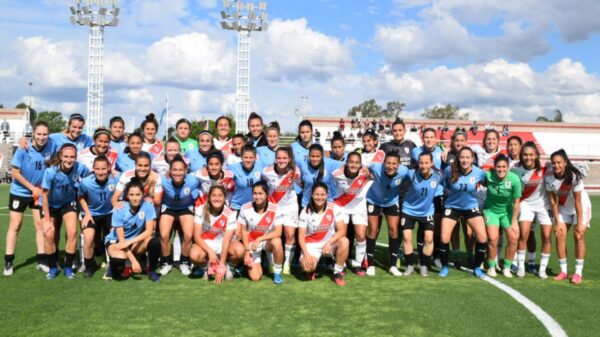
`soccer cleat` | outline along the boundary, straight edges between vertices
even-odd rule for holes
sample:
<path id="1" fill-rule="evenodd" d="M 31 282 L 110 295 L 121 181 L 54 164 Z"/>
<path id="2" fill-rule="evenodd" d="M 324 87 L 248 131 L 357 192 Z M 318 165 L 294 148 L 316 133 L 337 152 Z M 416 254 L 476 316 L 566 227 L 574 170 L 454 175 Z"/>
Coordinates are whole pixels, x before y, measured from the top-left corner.
<path id="1" fill-rule="evenodd" d="M 161 276 L 160 274 L 155 271 L 151 271 L 148 275 L 149 279 L 153 282 L 160 282 Z"/>
<path id="2" fill-rule="evenodd" d="M 290 265 L 288 264 L 283 264 L 282 273 L 286 275 L 290 275 L 291 274 L 290 269 Z"/>
<path id="3" fill-rule="evenodd" d="M 526 272 L 524 266 L 522 267 L 518 267 L 517 272 L 518 273 L 516 273 L 519 278 L 521 278 L 525 277 Z"/>
<path id="4" fill-rule="evenodd" d="M 420 271 L 420 275 L 423 277 L 428 277 L 428 268 L 425 266 L 421 266 Z"/>
<path id="5" fill-rule="evenodd" d="M 544 280 L 548 278 L 548 276 L 546 272 L 547 271 L 543 271 L 541 269 L 538 273 L 538 275 L 541 279 L 545 279 Z"/>
<path id="6" fill-rule="evenodd" d="M 75 277 L 75 273 L 72 267 L 65 267 L 65 269 L 63 271 L 64 275 L 69 279 L 73 279 Z"/>
<path id="7" fill-rule="evenodd" d="M 560 272 L 557 276 L 554 277 L 554 280 L 557 281 L 561 281 L 569 278 L 568 274 L 564 272 Z"/>
<path id="8" fill-rule="evenodd" d="M 172 269 L 172 265 L 168 263 L 163 263 L 163 264 L 160 270 L 159 269 L 159 273 L 163 276 L 167 275 Z"/>
<path id="9" fill-rule="evenodd" d="M 345 281 L 343 273 L 334 273 L 333 277 L 333 281 L 339 286 L 344 286 L 346 285 L 346 281 Z"/>
<path id="10" fill-rule="evenodd" d="M 487 275 L 491 277 L 495 277 L 494 278 L 498 275 L 497 274 L 496 268 L 489 268 L 487 271 Z"/>
<path id="11" fill-rule="evenodd" d="M 111 281 L 112 279 L 112 271 L 110 267 L 111 266 L 108 266 L 102 278 L 106 281 Z"/>
<path id="12" fill-rule="evenodd" d="M 460 259 L 457 259 L 454 261 L 454 265 L 455 269 L 460 270 L 461 270 L 462 265 L 462 261 L 461 263 Z"/>
<path id="13" fill-rule="evenodd" d="M 409 264 L 403 274 L 405 276 L 409 276 L 413 274 L 415 270 L 414 266 L 410 265 Z"/>
<path id="14" fill-rule="evenodd" d="M 41 271 L 45 273 L 48 273 L 50 269 L 46 264 L 37 262 L 39 263 L 36 263 L 36 269 Z"/>
<path id="15" fill-rule="evenodd" d="M 396 277 L 399 277 L 403 275 L 403 273 L 395 266 L 393 266 L 389 268 L 389 273 Z"/>
<path id="16" fill-rule="evenodd" d="M 308 281 L 312 281 L 316 280 L 317 274 L 316 272 L 312 272 L 308 274 L 307 275 L 307 279 Z"/>
<path id="17" fill-rule="evenodd" d="M 181 263 L 179 267 L 181 274 L 185 276 L 189 276 L 191 273 L 191 268 L 189 264 L 187 263 Z"/>
<path id="18" fill-rule="evenodd" d="M 375 268 L 374 266 L 370 266 L 368 267 L 367 267 L 366 271 L 366 275 L 369 276 L 375 276 L 376 272 Z"/>
<path id="19" fill-rule="evenodd" d="M 46 275 L 46 279 L 50 280 L 54 279 L 60 274 L 60 270 L 59 269 L 54 267 L 55 268 L 50 268 L 49 272 Z"/>
<path id="20" fill-rule="evenodd" d="M 361 277 L 364 277 L 366 273 L 364 268 L 360 267 L 352 267 L 352 271 L 357 275 Z"/>
<path id="21" fill-rule="evenodd" d="M 447 277 L 449 272 L 449 268 L 447 266 L 443 266 L 440 271 L 438 275 L 441 277 Z"/>
<path id="22" fill-rule="evenodd" d="M 231 280 L 235 277 L 234 276 L 230 268 L 228 267 L 226 267 L 225 278 L 225 280 Z"/>
<path id="23" fill-rule="evenodd" d="M 91 265 L 93 266 L 86 267 L 83 273 L 84 274 L 84 278 L 89 278 L 93 277 L 93 276 L 95 272 L 98 268 L 97 265 Z"/>
<path id="24" fill-rule="evenodd" d="M 191 278 L 201 278 L 203 277 L 205 273 L 204 268 L 197 266 L 196 266 L 192 268 Z"/>
<path id="25" fill-rule="evenodd" d="M 510 268 L 506 268 L 506 266 L 503 270 L 503 273 L 504 277 L 508 278 L 512 278 L 513 277 L 512 272 Z"/>
<path id="26" fill-rule="evenodd" d="M 281 273 L 273 273 L 273 283 L 277 285 L 281 285 L 283 282 L 283 278 Z"/>
<path id="27" fill-rule="evenodd" d="M 14 271 L 13 264 L 12 262 L 6 262 L 5 265 L 3 273 L 4 276 L 9 276 L 13 275 Z"/>
<path id="28" fill-rule="evenodd" d="M 74 264 L 73 267 L 75 271 L 76 269 L 76 271 L 81 273 L 85 271 L 86 267 L 84 264 L 78 263 L 80 264 Z"/>
<path id="29" fill-rule="evenodd" d="M 435 258 L 437 259 L 434 259 L 434 265 L 437 267 L 435 268 L 442 269 L 442 267 L 443 267 L 440 259 L 439 258 Z"/>
<path id="30" fill-rule="evenodd" d="M 574 274 L 571 279 L 570 282 L 573 284 L 580 284 L 582 281 L 582 276 L 578 274 Z"/>
<path id="31" fill-rule="evenodd" d="M 473 273 L 477 278 L 481 278 L 485 277 L 485 272 L 484 274 L 483 270 L 479 267 L 473 269 Z"/>
<path id="32" fill-rule="evenodd" d="M 535 264 L 536 263 L 529 263 L 527 266 L 527 271 L 528 273 L 537 274 L 537 268 Z"/>

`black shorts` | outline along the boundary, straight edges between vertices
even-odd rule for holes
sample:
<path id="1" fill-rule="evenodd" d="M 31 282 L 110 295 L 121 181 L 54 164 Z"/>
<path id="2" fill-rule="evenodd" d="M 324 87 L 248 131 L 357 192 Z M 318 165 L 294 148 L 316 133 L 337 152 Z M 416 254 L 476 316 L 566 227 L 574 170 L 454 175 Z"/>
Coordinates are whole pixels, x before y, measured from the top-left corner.
<path id="1" fill-rule="evenodd" d="M 27 207 L 34 209 L 38 209 L 40 208 L 36 203 L 33 197 L 28 197 L 18 196 L 10 193 L 9 198 L 9 210 L 20 213 L 24 213 Z"/>
<path id="2" fill-rule="evenodd" d="M 401 206 L 400 208 L 398 204 L 391 205 L 393 206 L 384 207 L 378 206 L 374 204 L 367 202 L 367 207 L 368 215 L 371 216 L 379 216 L 383 215 L 394 216 L 400 216 L 401 214 Z"/>
<path id="3" fill-rule="evenodd" d="M 106 233 L 110 232 L 110 231 L 112 227 L 112 213 L 96 216 L 92 216 L 93 219 L 93 223 L 89 222 L 87 227 L 85 228 L 91 228 L 97 231 L 100 230 L 104 231 Z"/>
<path id="4" fill-rule="evenodd" d="M 435 213 L 436 213 L 440 214 L 444 212 L 444 203 L 443 196 L 437 196 L 435 197 L 434 198 L 434 205 Z"/>
<path id="5" fill-rule="evenodd" d="M 188 208 L 177 210 L 171 208 L 167 208 L 161 213 L 164 215 L 168 215 L 173 217 L 176 219 L 177 219 L 181 216 L 190 215 L 194 216 L 194 212 Z"/>
<path id="6" fill-rule="evenodd" d="M 51 217 L 56 218 L 61 218 L 66 214 L 72 212 L 78 213 L 77 203 L 76 202 L 72 202 L 60 208 L 50 208 L 50 213 Z"/>
<path id="7" fill-rule="evenodd" d="M 482 213 L 480 211 L 478 207 L 476 207 L 476 208 L 468 210 L 461 210 L 457 209 L 447 208 L 444 211 L 443 218 L 449 218 L 453 220 L 457 221 L 462 218 L 466 220 L 477 217 L 482 217 Z"/>
<path id="8" fill-rule="evenodd" d="M 423 217 L 416 217 L 408 215 L 403 213 L 400 225 L 402 230 L 414 230 L 416 223 L 419 223 L 419 230 L 429 230 L 434 231 L 434 223 L 433 216 Z"/>

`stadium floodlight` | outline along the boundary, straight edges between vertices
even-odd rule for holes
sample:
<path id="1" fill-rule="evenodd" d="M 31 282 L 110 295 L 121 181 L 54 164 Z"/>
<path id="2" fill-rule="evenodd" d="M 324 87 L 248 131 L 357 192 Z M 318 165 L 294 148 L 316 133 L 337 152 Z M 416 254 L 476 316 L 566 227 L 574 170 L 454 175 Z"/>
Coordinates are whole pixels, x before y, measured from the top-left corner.
<path id="1" fill-rule="evenodd" d="M 232 1 L 228 0 L 223 1 L 225 9 L 221 13 L 222 18 L 221 27 L 226 30 L 233 30 L 238 32 L 237 78 L 236 83 L 236 133 L 244 133 L 248 131 L 247 124 L 247 119 L 249 114 L 250 102 L 250 33 L 254 31 L 264 31 L 268 28 L 266 10 L 267 6 L 266 2 L 262 1 L 256 7 L 253 2 L 247 3 L 236 0 Z M 258 12 L 255 10 L 258 6 Z"/>
<path id="2" fill-rule="evenodd" d="M 118 5 L 117 0 L 75 0 L 74 5 L 70 7 L 71 14 L 70 21 L 73 24 L 77 24 L 89 27 L 88 85 L 87 98 L 87 114 L 86 129 L 88 134 L 92 134 L 94 130 L 103 124 L 103 46 L 104 28 L 108 26 L 117 26 L 119 21 L 118 17 L 120 12 Z M 105 5 L 110 2 L 110 6 Z"/>

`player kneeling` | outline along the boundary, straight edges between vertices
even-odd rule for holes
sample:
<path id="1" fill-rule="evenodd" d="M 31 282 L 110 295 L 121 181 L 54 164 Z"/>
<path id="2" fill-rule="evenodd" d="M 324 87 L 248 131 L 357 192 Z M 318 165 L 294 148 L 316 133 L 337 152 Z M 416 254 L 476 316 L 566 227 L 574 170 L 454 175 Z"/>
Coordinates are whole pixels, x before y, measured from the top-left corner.
<path id="1" fill-rule="evenodd" d="M 276 284 L 283 284 L 282 276 L 283 250 L 281 239 L 282 229 L 282 220 L 276 218 L 278 204 L 268 202 L 268 186 L 264 181 L 260 181 L 252 187 L 253 198 L 253 202 L 245 204 L 242 208 L 239 215 L 238 220 L 242 230 L 242 240 L 246 248 L 245 261 L 249 278 L 254 281 L 258 281 L 262 277 L 261 254 L 263 250 L 268 253 L 272 253 L 274 262 L 273 267 L 273 282 Z"/>
<path id="2" fill-rule="evenodd" d="M 160 282 L 160 276 L 156 271 L 161 248 L 160 238 L 152 236 L 155 228 L 156 213 L 152 203 L 143 200 L 143 185 L 135 176 L 126 186 L 124 192 L 127 201 L 120 208 L 116 208 L 112 216 L 112 224 L 113 230 L 106 236 L 105 243 L 110 259 L 110 268 L 113 279 L 121 279 L 127 259 L 131 262 L 132 273 L 142 273 L 142 268 L 136 256 L 148 253 L 148 260 L 149 266 L 148 270 L 149 278 L 155 282 Z"/>
<path id="3" fill-rule="evenodd" d="M 333 280 L 337 284 L 341 286 L 345 285 L 344 274 L 344 265 L 348 257 L 349 251 L 349 241 L 346 237 L 346 226 L 344 223 L 344 217 L 339 208 L 333 203 L 327 203 L 328 190 L 326 185 L 320 182 L 318 182 L 313 185 L 311 197 L 308 206 L 302 210 L 299 219 L 299 226 L 298 239 L 302 254 L 300 258 L 300 263 L 304 271 L 309 274 L 309 280 L 314 280 L 316 277 L 316 269 L 321 255 L 328 255 L 334 257 L 336 261 L 334 268 Z"/>
<path id="4" fill-rule="evenodd" d="M 233 278 L 232 270 L 242 259 L 244 255 L 244 248 L 239 241 L 232 241 L 233 234 L 237 227 L 236 225 L 235 212 L 225 205 L 226 192 L 223 186 L 219 185 L 213 185 L 209 190 L 206 203 L 196 208 L 195 215 L 194 238 L 194 243 L 190 251 L 190 259 L 195 265 L 200 267 L 193 275 L 200 276 L 206 270 L 208 276 L 214 276 L 216 284 L 221 284 L 224 278 L 228 280 Z M 229 262 L 226 267 L 226 262 L 229 257 Z"/>

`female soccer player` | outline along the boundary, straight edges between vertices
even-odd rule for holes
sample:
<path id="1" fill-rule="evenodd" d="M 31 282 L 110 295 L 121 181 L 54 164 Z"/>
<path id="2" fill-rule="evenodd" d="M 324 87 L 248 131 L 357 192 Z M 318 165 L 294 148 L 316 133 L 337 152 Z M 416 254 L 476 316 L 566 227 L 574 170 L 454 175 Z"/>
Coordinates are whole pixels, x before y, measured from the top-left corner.
<path id="1" fill-rule="evenodd" d="M 171 162 L 177 155 L 181 153 L 180 143 L 176 138 L 171 137 L 165 144 L 165 152 L 157 157 L 152 161 L 152 169 L 157 172 L 160 176 L 164 176 L 168 171 L 170 167 Z"/>
<path id="2" fill-rule="evenodd" d="M 517 276 L 521 277 L 525 277 L 525 260 L 526 248 L 529 252 L 529 270 L 535 268 L 535 249 L 531 239 L 534 235 L 532 229 L 536 220 L 540 224 L 541 230 L 542 245 L 540 265 L 538 276 L 544 279 L 547 278 L 546 269 L 549 262 L 551 247 L 552 221 L 549 215 L 550 206 L 544 182 L 544 177 L 548 170 L 540 163 L 540 154 L 534 142 L 529 141 L 524 143 L 521 150 L 519 162 L 510 170 L 520 177 L 522 188 L 519 217 L 520 234 L 517 253 Z"/>
<path id="3" fill-rule="evenodd" d="M 222 115 L 215 120 L 215 125 L 217 132 L 216 136 L 214 140 L 214 144 L 216 149 L 222 152 L 225 159 L 231 154 L 232 150 L 232 142 L 229 136 L 232 126 L 229 117 Z"/>
<path id="4" fill-rule="evenodd" d="M 295 250 L 295 235 L 298 222 L 298 218 L 299 210 L 296 196 L 293 185 L 302 183 L 300 170 L 295 164 L 294 158 L 290 147 L 282 147 L 277 149 L 276 154 L 276 163 L 265 168 L 262 173 L 262 179 L 267 182 L 269 193 L 269 201 L 278 205 L 278 218 L 283 226 L 283 230 L 285 237 L 285 261 L 283 267 L 284 274 L 290 274 L 290 264 L 293 259 L 293 255 Z"/>
<path id="5" fill-rule="evenodd" d="M 329 158 L 333 160 L 345 163 L 347 158 L 346 159 L 347 154 L 345 151 L 346 144 L 343 137 L 339 131 L 334 131 L 333 136 L 331 139 L 330 144 Z"/>
<path id="6" fill-rule="evenodd" d="M 362 163 L 367 166 L 373 163 L 383 163 L 385 156 L 384 150 L 378 150 L 379 143 L 377 135 L 373 129 L 367 129 L 364 134 L 362 138 L 363 146 L 361 153 L 362 159 Z"/>
<path id="7" fill-rule="evenodd" d="M 293 151 L 293 154 L 297 165 L 300 166 L 304 165 L 308 161 L 309 149 L 313 142 L 313 127 L 312 123 L 308 120 L 304 120 L 299 123 L 298 130 L 298 135 L 295 142 L 290 145 Z"/>
<path id="8" fill-rule="evenodd" d="M 88 176 L 83 179 L 79 185 L 78 194 L 78 200 L 84 215 L 81 225 L 84 241 L 82 249 L 83 251 L 85 270 L 84 277 L 88 278 L 92 277 L 98 268 L 94 258 L 94 248 L 99 249 L 101 255 L 104 253 L 103 239 L 107 236 L 111 229 L 113 208 L 110 201 L 115 190 L 117 179 L 111 176 L 110 171 L 110 163 L 107 157 L 100 155 L 94 159 L 92 167 L 94 174 Z"/>
<path id="9" fill-rule="evenodd" d="M 444 187 L 450 191 L 448 197 L 445 201 L 445 209 L 441 225 L 441 242 L 439 250 L 442 268 L 439 274 L 442 277 L 446 277 L 449 272 L 448 263 L 449 247 L 449 243 L 452 232 L 457 222 L 462 218 L 466 221 L 468 226 L 474 231 L 476 238 L 476 250 L 473 273 L 478 277 L 482 277 L 486 274 L 481 270 L 480 266 L 485 257 L 487 245 L 487 238 L 484 220 L 479 209 L 478 201 L 475 195 L 478 184 L 484 181 L 485 177 L 484 172 L 479 168 L 474 165 L 474 152 L 468 147 L 463 147 L 458 153 L 456 159 L 451 167 L 447 167 L 444 172 Z"/>
<path id="10" fill-rule="evenodd" d="M 494 168 L 494 163 L 495 157 L 501 154 L 501 150 L 499 142 L 500 136 L 496 130 L 492 129 L 486 129 L 483 140 L 483 146 L 477 145 L 473 145 L 472 150 L 476 156 L 476 160 L 475 164 L 480 168 L 485 171 Z M 483 197 L 485 194 L 483 192 Z"/>
<path id="11" fill-rule="evenodd" d="M 67 278 L 74 278 L 75 274 L 72 267 L 74 260 L 77 242 L 77 192 L 80 179 L 89 174 L 88 168 L 76 161 L 77 155 L 77 149 L 75 145 L 66 142 L 51 160 L 46 163 L 48 167 L 44 172 L 42 187 L 42 195 L 43 213 L 42 226 L 45 239 L 45 250 L 48 260 L 49 271 L 45 278 L 52 279 L 57 277 L 59 273 L 57 266 L 57 244 L 55 240 L 55 235 L 59 235 L 61 226 L 64 220 L 66 231 L 65 257 L 64 274 Z"/>
<path id="12" fill-rule="evenodd" d="M 116 163 L 119 154 L 117 150 L 110 148 L 110 130 L 101 127 L 95 130 L 93 137 L 94 145 L 79 151 L 78 153 L 77 160 L 88 168 L 90 172 L 92 171 L 95 158 L 100 155 L 104 156 L 109 160 L 111 171 Z"/>
<path id="13" fill-rule="evenodd" d="M 422 276 L 426 277 L 431 266 L 431 257 L 434 247 L 433 243 L 434 219 L 434 199 L 443 194 L 443 178 L 441 173 L 435 166 L 435 161 L 432 152 L 421 152 L 416 159 L 418 163 L 418 170 L 413 169 L 409 170 L 406 179 L 410 181 L 410 186 L 402 207 L 402 215 L 401 226 L 403 238 L 404 255 L 406 259 L 407 265 L 404 275 L 409 277 L 414 271 L 414 262 L 412 242 L 412 233 L 416 223 L 419 223 L 419 231 L 423 233 L 423 248 L 420 257 L 420 272 Z"/>
<path id="14" fill-rule="evenodd" d="M 340 164 L 333 166 L 333 161 L 324 157 L 324 150 L 320 144 L 314 144 L 310 146 L 309 151 L 308 160 L 301 165 L 299 165 L 303 182 L 302 187 L 302 198 L 300 206 L 305 208 L 309 203 L 313 185 L 317 182 L 321 182 L 328 185 L 328 191 L 333 182 L 331 172 L 339 167 Z M 331 192 L 329 192 L 328 199 L 329 201 L 333 201 Z"/>
<path id="15" fill-rule="evenodd" d="M 348 154 L 346 164 L 332 172 L 335 189 L 334 203 L 340 208 L 344 218 L 344 224 L 348 227 L 352 222 L 354 229 L 354 235 L 356 242 L 355 258 L 351 262 L 354 272 L 360 276 L 365 276 L 365 271 L 362 266 L 366 253 L 366 231 L 368 223 L 367 214 L 366 196 L 372 182 L 368 180 L 370 176 L 368 169 L 362 169 L 361 155 L 357 152 L 352 152 Z"/>
<path id="16" fill-rule="evenodd" d="M 275 153 L 279 146 L 280 128 L 278 122 L 271 122 L 268 126 L 266 130 L 266 137 L 268 145 L 257 148 L 257 155 L 264 168 L 275 163 Z"/>
<path id="17" fill-rule="evenodd" d="M 402 275 L 396 266 L 400 244 L 398 233 L 401 211 L 399 200 L 401 192 L 400 188 L 408 172 L 408 168 L 404 165 L 400 165 L 400 155 L 395 151 L 387 153 L 383 164 L 373 164 L 368 166 L 373 179 L 373 183 L 367 194 L 368 227 L 367 230 L 367 266 L 366 275 L 371 276 L 375 275 L 374 255 L 377 239 L 382 222 L 382 216 L 385 215 L 388 228 L 389 246 L 390 273 L 397 276 Z"/>
<path id="18" fill-rule="evenodd" d="M 226 157 L 224 152 L 222 152 L 226 160 L 224 166 L 227 168 L 229 168 L 235 164 L 241 162 L 241 150 L 245 143 L 245 136 L 241 134 L 237 134 L 232 137 L 231 142 L 231 152 Z"/>
<path id="19" fill-rule="evenodd" d="M 18 234 L 22 224 L 25 211 L 27 207 L 31 208 L 36 233 L 37 255 L 37 269 L 48 272 L 44 247 L 44 236 L 42 230 L 42 223 L 40 215 L 38 199 L 41 193 L 41 188 L 44 171 L 47 167 L 45 162 L 53 155 L 56 150 L 55 144 L 49 140 L 49 125 L 43 121 L 37 121 L 33 129 L 33 138 L 28 145 L 28 149 L 18 147 L 11 162 L 13 180 L 11 184 L 9 199 L 9 222 L 6 239 L 4 276 L 9 276 L 13 274 L 13 264 Z"/>
<path id="20" fill-rule="evenodd" d="M 304 272 L 308 273 L 309 280 L 314 280 L 316 277 L 316 270 L 320 259 L 322 255 L 327 255 L 335 258 L 336 262 L 334 268 L 333 280 L 337 285 L 344 286 L 346 283 L 344 277 L 344 266 L 349 254 L 349 242 L 346 236 L 346 228 L 341 210 L 333 203 L 328 203 L 328 187 L 321 182 L 317 182 L 313 185 L 309 204 L 301 212 L 299 218 L 299 230 L 298 237 L 299 243 L 302 253 L 300 259 L 300 263 Z"/>
<path id="21" fill-rule="evenodd" d="M 198 141 L 190 137 L 191 128 L 191 124 L 189 120 L 183 118 L 176 121 L 176 134 L 174 137 L 180 145 L 181 152 L 185 153 L 189 151 L 193 151 L 198 149 Z"/>
<path id="22" fill-rule="evenodd" d="M 442 167 L 442 161 L 441 156 L 443 152 L 441 148 L 437 146 L 437 142 L 436 138 L 437 136 L 436 131 L 432 128 L 427 128 L 422 131 L 422 139 L 423 145 L 416 147 L 412 150 L 412 158 L 414 162 L 418 162 L 419 156 L 422 153 L 427 152 L 432 154 L 434 167 L 435 166 L 439 171 Z"/>
<path id="23" fill-rule="evenodd" d="M 583 184 L 581 172 L 572 164 L 564 150 L 561 149 L 551 154 L 551 161 L 553 173 L 546 175 L 544 179 L 546 188 L 549 194 L 550 202 L 554 224 L 556 239 L 556 246 L 561 272 L 553 279 L 560 281 L 568 278 L 567 269 L 567 262 L 566 241 L 568 230 L 574 225 L 573 235 L 575 244 L 575 272 L 571 279 L 571 283 L 578 284 L 582 282 L 585 253 L 585 234 L 590 225 L 591 217 L 591 203 Z"/>
<path id="24" fill-rule="evenodd" d="M 236 227 L 236 213 L 225 204 L 226 190 L 220 185 L 214 185 L 209 190 L 206 204 L 195 208 L 194 242 L 190 251 L 190 260 L 197 266 L 204 269 L 208 263 L 207 273 L 204 275 L 210 275 L 214 276 L 216 284 L 221 284 L 224 279 L 229 279 L 233 278 L 232 270 L 237 264 L 241 262 L 244 256 L 244 246 L 238 241 L 232 239 Z"/>
<path id="25" fill-rule="evenodd" d="M 127 140 L 127 147 L 123 151 L 123 153 L 119 154 L 116 164 L 116 170 L 121 173 L 135 168 L 135 162 L 138 155 L 142 152 L 143 140 L 141 134 L 135 132 L 130 134 Z"/>
<path id="26" fill-rule="evenodd" d="M 511 168 L 515 166 L 519 161 L 520 159 L 520 155 L 522 144 L 522 139 L 518 136 L 515 135 L 510 137 L 507 140 L 507 153 L 509 161 L 509 164 Z"/>
<path id="27" fill-rule="evenodd" d="M 50 135 L 50 139 L 54 142 L 57 148 L 60 148 L 63 144 L 68 143 L 75 145 L 78 151 L 93 145 L 92 138 L 86 134 L 83 133 L 83 129 L 85 125 L 85 118 L 80 114 L 77 113 L 70 115 L 67 128 L 64 132 L 54 133 Z"/>
<path id="28" fill-rule="evenodd" d="M 154 114 L 150 112 L 145 118 L 141 125 L 140 129 L 143 136 L 143 140 L 142 151 L 148 152 L 154 156 L 158 156 L 162 152 L 164 147 L 161 141 L 155 136 L 157 135 L 159 126 Z"/>
<path id="29" fill-rule="evenodd" d="M 400 164 L 406 166 L 410 168 L 414 167 L 415 163 L 412 159 L 412 150 L 416 147 L 415 143 L 411 140 L 405 139 L 405 135 L 406 129 L 404 122 L 398 118 L 392 124 L 392 132 L 393 140 L 382 144 L 380 149 L 385 153 L 396 152 L 400 155 Z M 408 187 L 408 185 L 403 186 L 403 192 L 401 195 L 401 200 L 402 200 Z"/>
<path id="30" fill-rule="evenodd" d="M 156 206 L 160 206 L 162 201 L 162 180 L 159 174 L 151 170 L 151 156 L 146 152 L 141 151 L 137 156 L 135 163 L 135 168 L 122 173 L 115 188 L 115 192 L 111 200 L 113 207 L 117 207 L 123 192 L 127 184 L 135 177 L 144 184 L 144 199 L 151 202 Z"/>
<path id="31" fill-rule="evenodd" d="M 124 134 L 125 128 L 125 123 L 122 117 L 118 116 L 110 118 L 109 125 L 110 132 L 111 134 L 110 147 L 117 150 L 120 155 L 127 146 L 127 140 Z"/>
<path id="32" fill-rule="evenodd" d="M 131 263 L 133 273 L 141 273 L 143 268 L 138 261 L 137 256 L 147 253 L 149 277 L 153 282 L 160 282 L 160 276 L 156 271 L 160 254 L 160 238 L 152 236 L 155 229 L 156 213 L 153 204 L 144 200 L 144 184 L 135 177 L 126 185 L 124 192 L 127 202 L 120 208 L 115 209 L 112 219 L 112 230 L 105 240 L 106 247 L 110 258 L 110 268 L 113 279 L 120 279 L 128 259 Z"/>
<path id="33" fill-rule="evenodd" d="M 251 144 L 247 144 L 242 147 L 241 153 L 242 161 L 231 166 L 230 169 L 234 176 L 235 188 L 231 200 L 231 208 L 237 212 L 245 204 L 252 201 L 252 186 L 261 179 L 262 165 L 256 161 L 256 149 Z"/>
<path id="34" fill-rule="evenodd" d="M 213 152 L 207 156 L 207 166 L 194 173 L 201 183 L 201 192 L 195 204 L 196 207 L 204 204 L 210 188 L 214 185 L 222 185 L 225 189 L 227 193 L 226 198 L 226 204 L 230 206 L 230 199 L 235 187 L 234 174 L 229 170 L 223 169 L 223 155 L 219 152 Z"/>
<path id="35" fill-rule="evenodd" d="M 216 151 L 213 142 L 213 137 L 211 132 L 207 130 L 204 130 L 199 133 L 198 138 L 198 142 L 199 146 L 197 151 L 189 151 L 185 153 L 185 157 L 189 162 L 190 171 L 194 172 L 199 170 L 206 165 L 206 158 L 211 152 Z"/>
<path id="36" fill-rule="evenodd" d="M 487 193 L 483 211 L 487 228 L 488 244 L 488 267 L 487 276 L 496 277 L 496 262 L 499 236 L 500 234 L 499 227 L 503 228 L 506 234 L 508 243 L 507 242 L 503 272 L 504 276 L 510 278 L 512 277 L 511 269 L 512 261 L 516 252 L 519 235 L 518 219 L 520 200 L 522 193 L 521 182 L 518 176 L 514 173 L 509 171 L 509 159 L 503 155 L 498 155 L 494 161 L 494 169 L 485 172 L 485 180 L 484 184 L 487 188 Z"/>
<path id="37" fill-rule="evenodd" d="M 198 196 L 198 190 L 200 186 L 200 182 L 196 176 L 187 173 L 187 165 L 179 153 L 173 159 L 170 164 L 169 177 L 165 177 L 162 182 L 163 191 L 162 200 L 162 207 L 159 225 L 161 239 L 162 261 L 162 266 L 159 273 L 164 276 L 169 273 L 172 268 L 171 259 L 171 236 L 174 222 L 178 221 L 184 236 L 181 245 L 180 271 L 185 276 L 189 276 L 191 272 L 191 267 L 189 261 L 189 253 L 191 248 L 194 228 L 194 205 L 195 201 Z"/>
<path id="38" fill-rule="evenodd" d="M 263 130 L 264 125 L 262 117 L 258 113 L 252 112 L 248 119 L 248 126 L 249 132 L 246 136 L 247 141 L 249 142 L 256 148 L 263 146 L 267 146 L 266 136 Z"/>
<path id="39" fill-rule="evenodd" d="M 253 202 L 245 204 L 242 208 L 237 221 L 242 230 L 242 241 L 246 250 L 245 257 L 245 264 L 247 268 L 249 278 L 254 281 L 259 281 L 263 273 L 261 263 L 261 253 L 263 250 L 268 253 L 273 255 L 273 282 L 276 284 L 283 284 L 282 271 L 282 266 L 284 257 L 281 239 L 282 230 L 281 222 L 276 220 L 278 217 L 278 205 L 269 201 L 268 186 L 264 181 L 259 181 L 253 187 Z"/>

